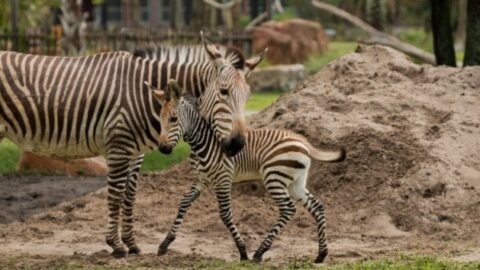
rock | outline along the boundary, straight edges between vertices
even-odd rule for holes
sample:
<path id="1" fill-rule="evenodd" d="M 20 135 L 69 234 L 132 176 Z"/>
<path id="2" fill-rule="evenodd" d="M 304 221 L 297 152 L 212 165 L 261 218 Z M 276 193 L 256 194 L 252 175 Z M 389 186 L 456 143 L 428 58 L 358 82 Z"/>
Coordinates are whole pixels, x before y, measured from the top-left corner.
<path id="1" fill-rule="evenodd" d="M 294 89 L 299 83 L 303 81 L 306 75 L 306 71 L 304 66 L 300 64 L 296 64 L 292 65 L 277 65 L 259 69 L 255 70 L 248 76 L 247 81 L 250 84 L 252 91 L 263 91 L 276 90 L 289 91 Z"/>
<path id="2" fill-rule="evenodd" d="M 305 62 L 311 54 L 321 54 L 328 49 L 328 38 L 321 24 L 311 21 L 300 19 L 294 19 L 279 22 L 269 21 L 264 23 L 257 27 L 254 27 L 251 31 L 253 38 L 253 52 L 262 52 L 267 46 L 269 50 L 266 57 L 271 64 L 288 64 Z"/>
<path id="3" fill-rule="evenodd" d="M 71 176 L 106 176 L 108 172 L 108 168 L 103 158 L 99 157 L 71 160 L 49 157 L 42 156 L 29 152 L 24 152 L 21 157 L 17 165 L 17 171 L 38 171 L 46 173 L 61 174 L 65 174 Z"/>

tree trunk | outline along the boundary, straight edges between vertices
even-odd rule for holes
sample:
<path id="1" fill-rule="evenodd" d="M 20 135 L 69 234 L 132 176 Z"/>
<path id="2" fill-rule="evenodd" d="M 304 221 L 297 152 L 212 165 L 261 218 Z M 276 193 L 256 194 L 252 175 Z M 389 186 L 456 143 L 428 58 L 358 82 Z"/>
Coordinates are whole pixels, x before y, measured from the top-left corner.
<path id="1" fill-rule="evenodd" d="M 469 0 L 467 8 L 467 23 L 465 53 L 464 66 L 480 65 L 480 1 L 476 0 Z"/>
<path id="2" fill-rule="evenodd" d="M 430 0 L 431 8 L 431 21 L 434 43 L 434 49 L 436 60 L 437 65 L 446 65 L 455 67 L 456 65 L 452 31 L 450 16 L 450 0 Z"/>
<path id="3" fill-rule="evenodd" d="M 455 34 L 455 48 L 462 50 L 464 50 L 466 33 L 467 10 L 467 0 L 459 0 L 458 3 L 458 11 L 457 26 Z"/>

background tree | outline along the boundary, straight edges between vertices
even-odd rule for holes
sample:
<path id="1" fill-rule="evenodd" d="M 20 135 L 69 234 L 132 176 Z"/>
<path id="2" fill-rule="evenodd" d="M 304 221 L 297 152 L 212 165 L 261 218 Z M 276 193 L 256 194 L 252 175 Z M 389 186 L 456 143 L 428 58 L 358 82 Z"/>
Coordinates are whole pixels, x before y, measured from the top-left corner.
<path id="1" fill-rule="evenodd" d="M 433 35 L 434 43 L 434 51 L 437 65 L 441 65 L 456 66 L 454 47 L 451 23 L 450 16 L 450 0 L 430 0 L 431 8 L 431 23 Z"/>
<path id="2" fill-rule="evenodd" d="M 469 0 L 467 8 L 467 15 L 466 38 L 465 51 L 464 66 L 476 65 L 480 65 L 480 0 Z"/>

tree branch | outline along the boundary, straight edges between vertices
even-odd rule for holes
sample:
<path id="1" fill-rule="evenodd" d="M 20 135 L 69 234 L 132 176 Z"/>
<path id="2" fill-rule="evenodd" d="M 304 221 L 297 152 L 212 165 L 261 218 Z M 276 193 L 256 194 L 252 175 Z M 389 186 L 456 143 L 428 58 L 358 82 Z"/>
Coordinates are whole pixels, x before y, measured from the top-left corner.
<path id="1" fill-rule="evenodd" d="M 359 18 L 341 9 L 329 4 L 316 0 L 312 0 L 311 2 L 313 6 L 317 8 L 332 14 L 336 16 L 344 19 L 351 23 L 369 34 L 370 38 L 360 41 L 366 44 L 379 44 L 391 47 L 407 54 L 415 57 L 426 63 L 434 65 L 436 64 L 434 55 L 423 50 L 410 44 L 404 42 L 393 36 L 387 34 L 376 29 L 370 25 Z"/>
<path id="2" fill-rule="evenodd" d="M 260 14 L 249 23 L 245 28 L 245 30 L 249 30 L 251 29 L 255 26 L 260 23 L 265 19 L 267 18 L 268 14 L 267 12 L 264 12 Z"/>
<path id="3" fill-rule="evenodd" d="M 233 0 L 227 3 L 219 3 L 214 0 L 203 0 L 203 2 L 215 8 L 223 10 L 226 10 L 231 8 L 236 4 L 242 1 L 240 0 Z"/>

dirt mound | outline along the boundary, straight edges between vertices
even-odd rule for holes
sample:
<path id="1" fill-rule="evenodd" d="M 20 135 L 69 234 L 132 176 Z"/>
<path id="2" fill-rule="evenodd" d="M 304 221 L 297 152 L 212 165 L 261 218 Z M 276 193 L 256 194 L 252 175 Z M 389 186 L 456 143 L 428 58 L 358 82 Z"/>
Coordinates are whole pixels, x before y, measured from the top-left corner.
<path id="1" fill-rule="evenodd" d="M 345 146 L 348 152 L 347 162 L 334 165 L 317 163 L 313 166 L 309 186 L 326 201 L 330 227 L 339 232 L 383 236 L 423 236 L 429 239 L 479 239 L 480 203 L 480 93 L 480 66 L 462 69 L 416 65 L 402 54 L 386 47 L 374 46 L 370 47 L 359 47 L 356 52 L 330 64 L 296 90 L 281 97 L 276 103 L 253 118 L 251 124 L 257 127 L 265 126 L 292 129 L 304 135 L 316 146 Z"/>
<path id="2" fill-rule="evenodd" d="M 356 52 L 331 63 L 292 92 L 285 94 L 273 105 L 251 118 L 251 125 L 291 129 L 306 136 L 314 145 L 327 148 L 345 147 L 349 153 L 345 162 L 331 164 L 314 162 L 310 174 L 309 189 L 325 203 L 327 219 L 327 231 L 330 249 L 329 262 L 394 255 L 407 252 L 434 254 L 470 260 L 479 259 L 480 227 L 480 105 L 480 67 L 458 69 L 414 64 L 403 55 L 387 47 L 359 47 Z M 215 258 L 230 260 L 239 259 L 231 236 L 220 220 L 214 193 L 207 189 L 188 211 L 184 224 L 171 248 L 170 256 L 159 260 L 153 255 L 176 215 L 177 207 L 184 192 L 188 191 L 191 181 L 190 167 L 184 163 L 165 172 L 143 176 L 140 181 L 135 212 L 136 237 L 145 255 L 114 261 L 105 254 L 104 234 L 106 223 L 106 190 L 102 189 L 83 197 L 70 200 L 32 217 L 26 221 L 0 225 L 0 254 L 9 255 L 28 254 L 27 265 L 38 265 L 38 256 L 45 262 L 79 261 L 87 265 L 97 264 L 136 266 L 189 266 L 177 263 L 176 258 L 200 261 Z M 278 215 L 278 211 L 262 189 L 254 185 L 241 185 L 234 188 L 233 217 L 247 243 L 250 254 L 255 250 Z M 314 220 L 299 204 L 297 213 L 265 258 L 278 263 L 306 256 L 313 258 L 317 250 Z"/>

